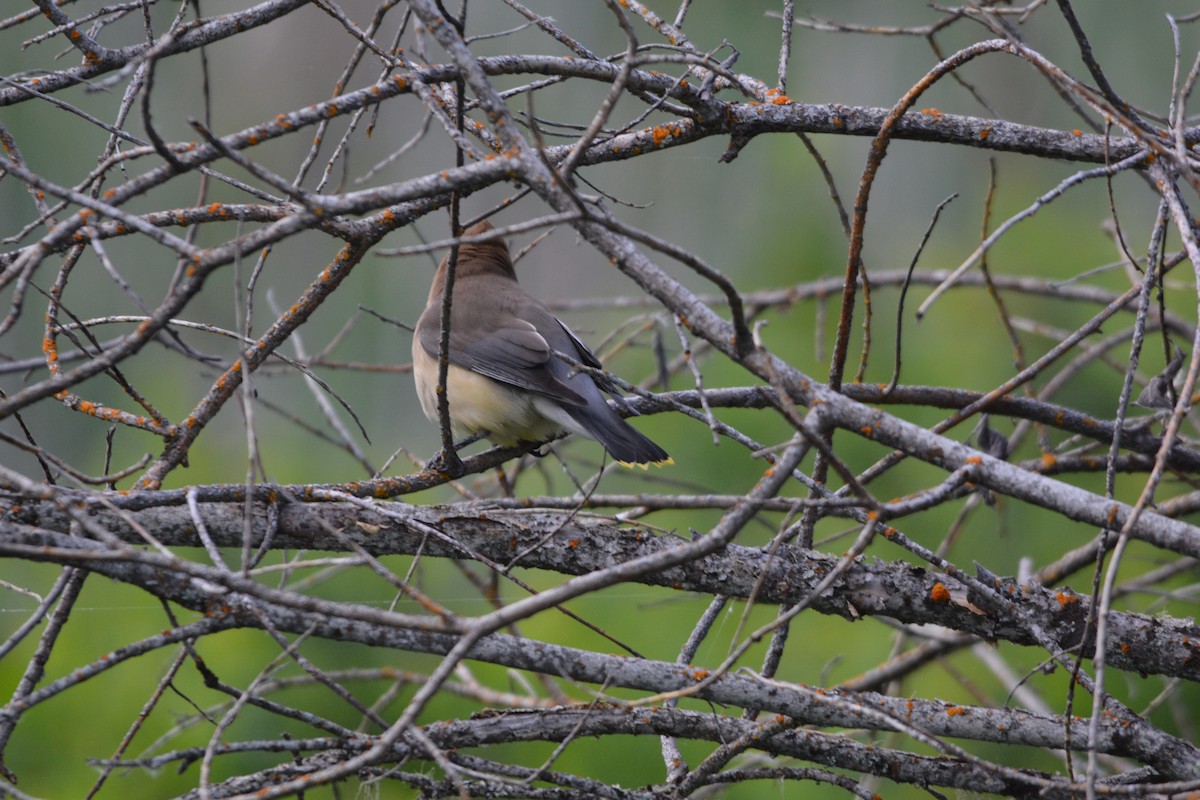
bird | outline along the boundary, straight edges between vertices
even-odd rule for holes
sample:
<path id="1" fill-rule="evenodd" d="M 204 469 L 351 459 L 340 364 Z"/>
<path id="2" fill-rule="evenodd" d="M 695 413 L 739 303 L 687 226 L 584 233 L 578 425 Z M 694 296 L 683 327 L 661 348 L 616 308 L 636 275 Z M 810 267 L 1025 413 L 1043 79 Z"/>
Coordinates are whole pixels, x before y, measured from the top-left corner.
<path id="1" fill-rule="evenodd" d="M 674 463 L 665 450 L 628 424 L 606 400 L 602 388 L 624 402 L 607 381 L 583 370 L 556 354 L 592 368 L 602 367 L 594 353 L 540 301 L 526 291 L 518 282 L 506 243 L 500 238 L 482 242 L 463 242 L 458 248 L 451 306 L 446 389 L 452 428 L 458 434 L 483 434 L 500 446 L 515 446 L 522 442 L 537 442 L 567 430 L 597 440 L 616 461 L 627 467 Z M 419 402 L 425 416 L 436 423 L 439 419 L 437 398 L 439 349 L 443 298 L 449 253 L 440 262 L 412 340 L 413 372 Z M 464 230 L 464 237 L 480 237 L 495 228 L 486 219 Z"/>

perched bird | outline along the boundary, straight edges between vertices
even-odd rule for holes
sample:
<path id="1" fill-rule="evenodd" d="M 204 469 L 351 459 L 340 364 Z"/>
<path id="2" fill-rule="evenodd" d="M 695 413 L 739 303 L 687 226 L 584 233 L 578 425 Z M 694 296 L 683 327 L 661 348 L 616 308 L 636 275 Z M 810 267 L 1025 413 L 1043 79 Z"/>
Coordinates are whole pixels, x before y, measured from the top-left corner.
<path id="1" fill-rule="evenodd" d="M 626 466 L 673 463 L 662 448 L 630 426 L 607 402 L 595 377 L 578 370 L 555 353 L 562 353 L 579 364 L 600 368 L 596 357 L 549 309 L 520 286 L 505 242 L 498 240 L 459 246 L 450 319 L 447 388 L 451 425 L 458 433 L 484 433 L 497 444 L 511 446 L 521 441 L 538 441 L 564 430 L 596 439 L 614 459 Z M 437 385 L 442 302 L 449 256 L 445 256 L 437 269 L 426 307 L 418 321 L 412 343 L 413 371 L 420 404 L 427 418 L 438 422 Z M 478 236 L 494 228 L 486 220 L 465 230 L 465 236 Z"/>

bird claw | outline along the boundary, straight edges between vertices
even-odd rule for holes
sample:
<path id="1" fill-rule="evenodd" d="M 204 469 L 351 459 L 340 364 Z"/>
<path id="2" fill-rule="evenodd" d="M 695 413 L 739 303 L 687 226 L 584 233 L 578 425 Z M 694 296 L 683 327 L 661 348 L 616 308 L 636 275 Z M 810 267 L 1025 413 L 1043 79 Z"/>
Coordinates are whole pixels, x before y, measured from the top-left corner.
<path id="1" fill-rule="evenodd" d="M 426 469 L 443 475 L 452 480 L 462 477 L 466 471 L 466 467 L 455 451 L 442 449 L 426 462 Z"/>

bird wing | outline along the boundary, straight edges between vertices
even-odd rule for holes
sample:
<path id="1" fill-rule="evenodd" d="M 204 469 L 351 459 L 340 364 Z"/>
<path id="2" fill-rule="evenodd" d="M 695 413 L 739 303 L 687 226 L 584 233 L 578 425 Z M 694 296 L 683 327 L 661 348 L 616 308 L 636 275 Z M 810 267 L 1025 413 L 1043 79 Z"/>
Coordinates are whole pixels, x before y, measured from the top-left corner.
<path id="1" fill-rule="evenodd" d="M 576 336 L 572 330 L 559 320 L 555 320 L 566 335 L 575 351 L 567 351 L 581 363 L 596 370 L 602 370 L 598 373 L 590 374 L 589 377 L 595 385 L 614 399 L 620 408 L 625 409 L 629 408 L 619 387 L 603 373 L 604 367 L 597 357 L 583 341 Z"/>
<path id="2" fill-rule="evenodd" d="M 532 304 L 516 313 L 506 313 L 493 307 L 483 308 L 470 325 L 461 322 L 453 312 L 450 341 L 450 363 L 501 382 L 543 395 L 561 403 L 580 406 L 587 405 L 587 400 L 563 381 L 565 363 L 553 356 L 551 345 L 539 331 L 539 327 L 524 317 L 531 317 L 545 327 L 549 324 L 561 327 L 560 323 L 546 310 Z M 424 315 L 418 325 L 417 335 L 424 350 L 436 359 L 440 334 L 440 314 L 435 308 L 428 318 Z M 554 328 L 547 328 L 552 338 L 556 338 Z"/>
<path id="3" fill-rule="evenodd" d="M 568 350 L 568 354 L 572 355 L 581 363 L 587 366 L 597 369 L 603 369 L 602 365 L 596 356 L 585 343 L 576 336 L 573 331 L 564 324 L 559 319 L 554 319 L 554 322 L 561 331 L 566 334 L 567 340 L 573 348 L 573 352 Z"/>

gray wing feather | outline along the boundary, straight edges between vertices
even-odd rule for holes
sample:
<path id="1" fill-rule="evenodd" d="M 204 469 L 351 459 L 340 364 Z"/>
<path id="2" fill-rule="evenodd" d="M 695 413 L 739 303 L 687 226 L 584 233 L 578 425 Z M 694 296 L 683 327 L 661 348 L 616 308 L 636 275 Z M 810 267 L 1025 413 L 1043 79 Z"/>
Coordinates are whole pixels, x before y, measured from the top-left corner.
<path id="1" fill-rule="evenodd" d="M 514 315 L 503 315 L 491 310 L 486 318 L 475 320 L 472 326 L 459 325 L 459 331 L 452 326 L 450 340 L 450 363 L 504 383 L 541 394 L 563 404 L 584 406 L 588 400 L 563 382 L 566 371 L 555 368 L 566 364 L 552 355 L 552 348 L 534 323 Z M 436 308 L 430 313 L 423 315 L 417 326 L 417 335 L 424 350 L 436 359 L 440 334 L 440 314 Z M 544 324 L 543 316 L 562 331 L 561 324 L 542 307 L 521 308 L 522 318 L 528 314 Z M 487 331 L 487 335 L 476 335 L 470 331 Z"/>

